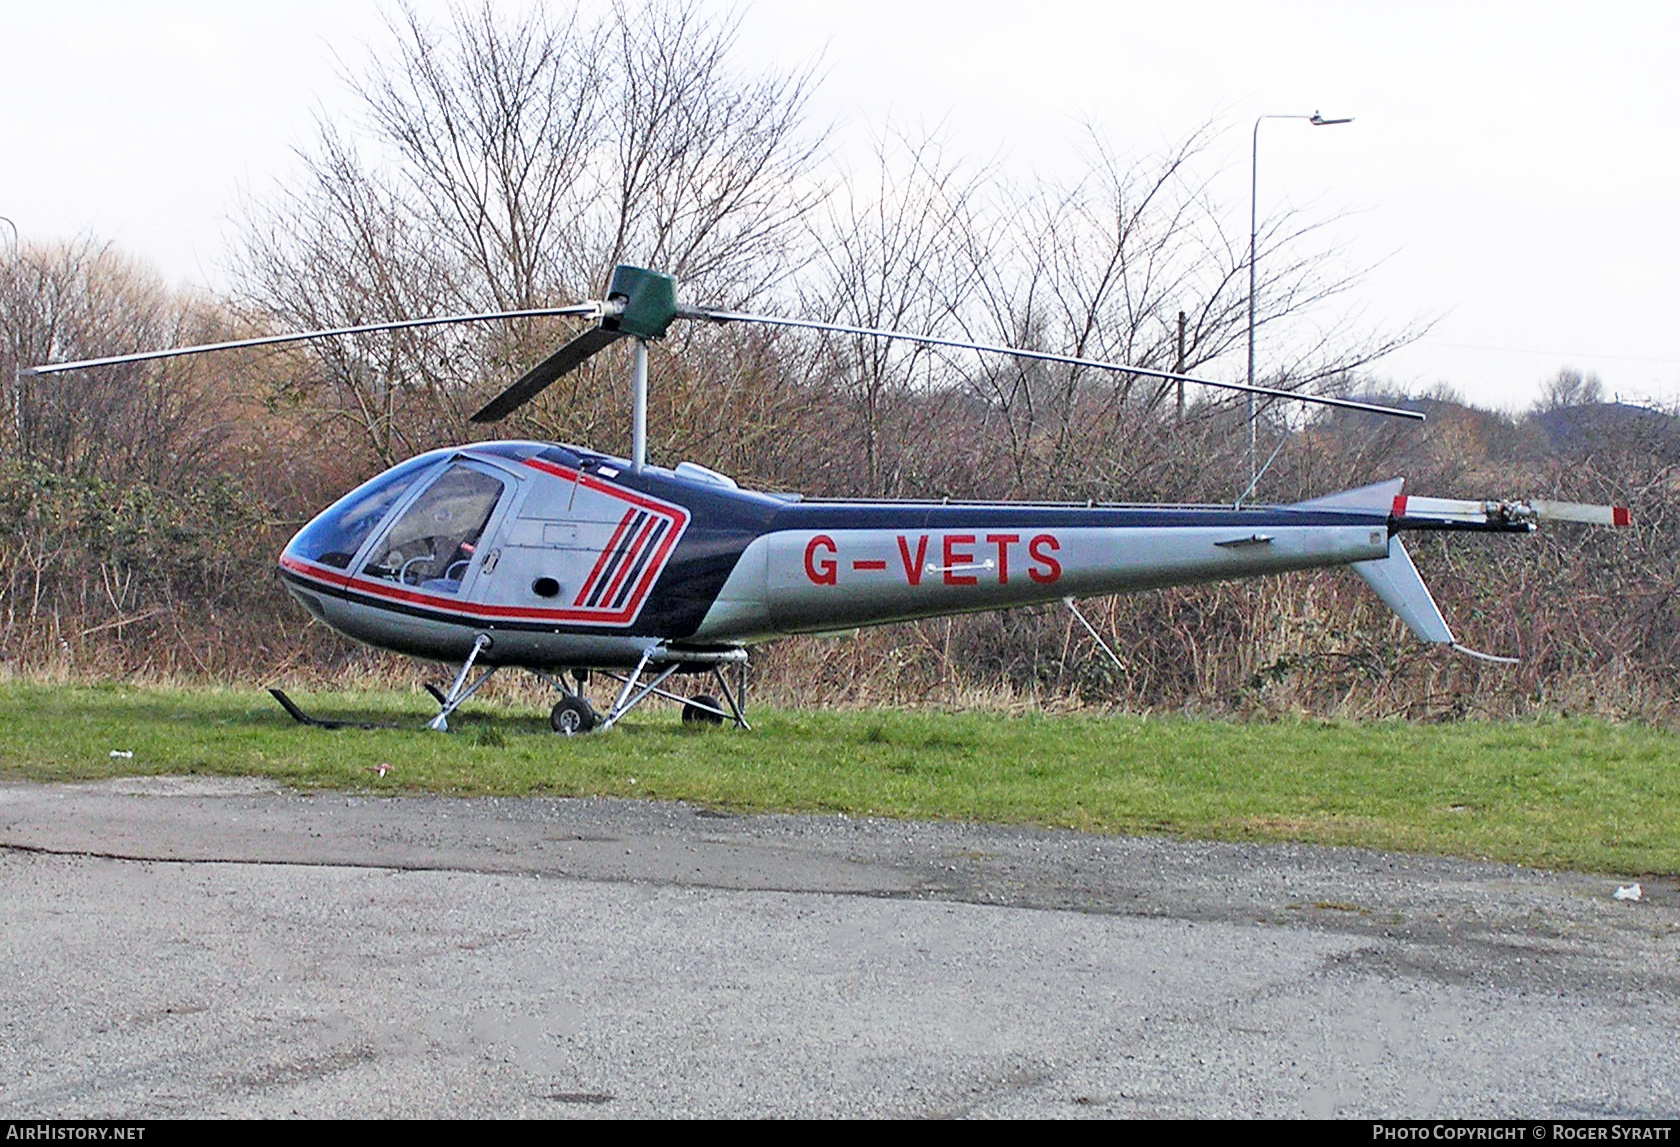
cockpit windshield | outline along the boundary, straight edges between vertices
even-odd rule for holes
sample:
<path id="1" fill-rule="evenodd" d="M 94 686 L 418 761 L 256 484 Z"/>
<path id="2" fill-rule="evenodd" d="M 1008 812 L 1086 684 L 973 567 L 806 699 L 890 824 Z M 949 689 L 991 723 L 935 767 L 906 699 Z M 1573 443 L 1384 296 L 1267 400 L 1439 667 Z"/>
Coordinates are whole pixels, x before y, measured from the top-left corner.
<path id="1" fill-rule="evenodd" d="M 357 487 L 311 521 L 288 544 L 287 553 L 310 561 L 342 569 L 347 568 L 358 550 L 391 509 L 421 475 L 434 468 L 454 452 L 446 449 L 433 451 L 404 462 Z"/>

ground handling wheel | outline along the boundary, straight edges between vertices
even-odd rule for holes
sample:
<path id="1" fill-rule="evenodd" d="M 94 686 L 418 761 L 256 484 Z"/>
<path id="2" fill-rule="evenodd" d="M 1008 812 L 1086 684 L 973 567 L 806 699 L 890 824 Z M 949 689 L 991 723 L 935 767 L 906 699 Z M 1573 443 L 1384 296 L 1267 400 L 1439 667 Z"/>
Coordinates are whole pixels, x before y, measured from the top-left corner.
<path id="1" fill-rule="evenodd" d="M 715 710 L 720 709 L 720 703 L 716 698 L 708 694 L 697 694 L 682 706 L 682 723 L 689 725 L 721 725 L 724 719 L 723 715 Z"/>
<path id="2" fill-rule="evenodd" d="M 599 716 L 585 698 L 575 695 L 566 695 L 552 707 L 550 718 L 551 727 L 556 733 L 567 736 L 590 732 L 599 723 Z"/>

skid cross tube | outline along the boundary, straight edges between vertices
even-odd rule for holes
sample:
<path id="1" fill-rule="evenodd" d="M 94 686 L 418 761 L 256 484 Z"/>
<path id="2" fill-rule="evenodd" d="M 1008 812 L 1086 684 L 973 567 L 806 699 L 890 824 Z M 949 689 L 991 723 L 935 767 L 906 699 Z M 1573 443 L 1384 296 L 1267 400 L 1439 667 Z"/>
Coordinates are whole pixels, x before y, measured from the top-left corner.
<path id="1" fill-rule="evenodd" d="M 702 705 L 692 700 L 685 702 L 699 708 L 708 709 L 722 716 L 733 719 L 739 728 L 750 731 L 751 727 L 745 718 L 743 706 L 729 686 L 723 674 L 721 667 L 714 665 L 712 673 L 721 693 L 730 709 L 730 713 L 722 713 L 714 708 Z M 744 690 L 741 698 L 744 700 Z"/>
<path id="2" fill-rule="evenodd" d="M 473 646 L 443 701 L 438 714 L 426 726 L 433 731 L 448 732 L 448 716 L 473 695 L 494 675 L 498 667 L 492 665 L 469 687 L 462 689 L 479 653 L 491 645 L 491 638 L 486 634 L 480 633 L 475 637 Z"/>
<path id="3" fill-rule="evenodd" d="M 751 730 L 735 690 L 731 689 L 723 675 L 721 666 L 724 661 L 745 661 L 741 650 L 733 650 L 725 655 L 710 658 L 710 671 L 727 705 L 726 709 L 675 693 L 662 687 L 666 680 L 681 669 L 694 666 L 692 661 L 678 660 L 667 663 L 650 682 L 640 684 L 641 677 L 651 663 L 659 662 L 662 648 L 655 647 L 646 651 L 635 669 L 626 675 L 606 670 L 601 671 L 603 675 L 623 684 L 608 712 L 597 726 L 595 731 L 604 731 L 650 696 L 658 696 L 731 721 L 744 730 Z"/>

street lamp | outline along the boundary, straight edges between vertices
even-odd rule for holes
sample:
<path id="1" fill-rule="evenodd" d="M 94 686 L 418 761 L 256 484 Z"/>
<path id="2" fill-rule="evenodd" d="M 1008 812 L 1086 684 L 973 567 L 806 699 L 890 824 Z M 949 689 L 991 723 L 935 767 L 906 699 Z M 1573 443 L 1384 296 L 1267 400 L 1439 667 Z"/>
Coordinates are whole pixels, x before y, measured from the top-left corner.
<path id="1" fill-rule="evenodd" d="M 15 326 L 7 332 L 10 355 L 10 382 L 14 425 L 18 432 L 20 447 L 22 442 L 22 403 L 20 391 L 20 374 L 17 330 Z M 16 224 L 9 218 L 0 215 L 0 222 L 4 222 L 12 231 L 12 260 L 16 260 L 19 252 L 19 236 Z"/>
<path id="2" fill-rule="evenodd" d="M 1310 115 L 1288 114 L 1263 114 L 1254 122 L 1251 158 L 1251 219 L 1250 246 L 1248 259 L 1249 283 L 1247 306 L 1247 382 L 1250 389 L 1247 400 L 1251 480 L 1239 503 L 1251 495 L 1258 481 L 1257 452 L 1256 402 L 1253 389 L 1255 385 L 1255 333 L 1256 297 L 1258 132 L 1262 121 L 1269 119 L 1290 119 L 1305 120 L 1315 127 L 1351 123 L 1353 118 L 1326 118 L 1316 111 Z"/>

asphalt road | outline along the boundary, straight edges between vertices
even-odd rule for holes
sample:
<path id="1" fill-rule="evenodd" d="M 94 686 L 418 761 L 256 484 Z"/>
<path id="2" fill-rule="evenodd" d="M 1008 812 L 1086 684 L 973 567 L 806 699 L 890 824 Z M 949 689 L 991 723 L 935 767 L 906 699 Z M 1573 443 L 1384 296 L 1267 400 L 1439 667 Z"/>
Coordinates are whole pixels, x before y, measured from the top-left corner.
<path id="1" fill-rule="evenodd" d="M 1673 1118 L 1680 1114 L 1680 903 L 1674 883 L 1645 881 L 1642 902 L 1613 900 L 1618 879 L 1348 850 L 1091 837 L 1074 833 L 820 817 L 718 815 L 683 805 L 596 800 L 388 799 L 284 791 L 260 782 L 165 778 L 73 786 L 0 784 L 0 1117 L 1232 1116 Z"/>

